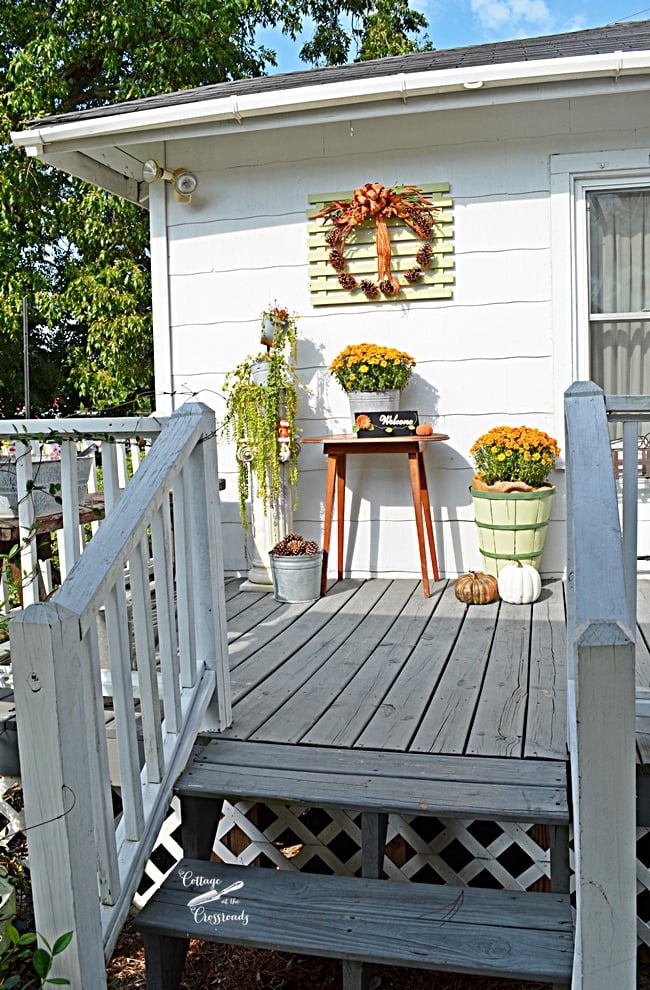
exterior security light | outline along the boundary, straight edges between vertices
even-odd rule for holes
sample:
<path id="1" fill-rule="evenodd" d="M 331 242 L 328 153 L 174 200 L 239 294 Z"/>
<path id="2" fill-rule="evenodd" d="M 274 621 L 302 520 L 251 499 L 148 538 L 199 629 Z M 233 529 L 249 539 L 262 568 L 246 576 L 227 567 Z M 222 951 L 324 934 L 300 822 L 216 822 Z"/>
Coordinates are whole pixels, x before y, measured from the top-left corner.
<path id="1" fill-rule="evenodd" d="M 142 172 L 143 180 L 148 184 L 150 184 L 158 179 L 163 177 L 164 171 L 153 159 L 151 159 L 144 162 Z"/>
<path id="2" fill-rule="evenodd" d="M 198 181 L 195 175 L 184 168 L 180 168 L 171 171 L 161 166 L 152 158 L 143 163 L 142 175 L 143 181 L 149 184 L 161 179 L 170 183 L 174 191 L 174 197 L 177 202 L 184 203 L 190 203 L 192 194 L 198 186 Z"/>
<path id="3" fill-rule="evenodd" d="M 174 197 L 177 202 L 190 203 L 192 194 L 197 189 L 198 181 L 194 174 L 183 168 L 178 168 L 173 173 L 172 182 L 172 186 L 174 190 Z"/>

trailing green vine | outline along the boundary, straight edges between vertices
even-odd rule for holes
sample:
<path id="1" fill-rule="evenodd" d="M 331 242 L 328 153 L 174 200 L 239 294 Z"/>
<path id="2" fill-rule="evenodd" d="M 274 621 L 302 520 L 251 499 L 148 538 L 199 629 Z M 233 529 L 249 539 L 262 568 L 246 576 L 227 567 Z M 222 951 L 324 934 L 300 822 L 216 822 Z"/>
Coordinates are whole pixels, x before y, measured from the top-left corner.
<path id="1" fill-rule="evenodd" d="M 226 393 L 226 415 L 222 425 L 225 437 L 235 444 L 238 462 L 238 486 L 240 517 L 245 531 L 250 527 L 247 505 L 251 491 L 251 472 L 255 479 L 255 490 L 267 514 L 270 503 L 279 498 L 282 485 L 281 465 L 285 462 L 289 465 L 289 483 L 295 487 L 295 508 L 298 500 L 297 485 L 298 431 L 296 425 L 299 389 L 306 390 L 298 380 L 296 372 L 297 346 L 296 316 L 275 306 L 262 314 L 262 343 L 266 345 L 266 353 L 246 357 L 226 378 L 224 389 Z M 266 379 L 262 384 L 258 377 L 266 372 Z"/>

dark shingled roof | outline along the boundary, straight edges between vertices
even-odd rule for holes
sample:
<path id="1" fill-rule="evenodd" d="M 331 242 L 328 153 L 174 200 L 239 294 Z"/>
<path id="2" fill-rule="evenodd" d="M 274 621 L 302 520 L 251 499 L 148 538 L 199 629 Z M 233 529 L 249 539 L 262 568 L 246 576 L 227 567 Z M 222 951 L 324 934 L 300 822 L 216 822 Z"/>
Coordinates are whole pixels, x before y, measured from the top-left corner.
<path id="1" fill-rule="evenodd" d="M 59 123 L 216 99 L 254 93 L 279 91 L 299 87 L 394 75 L 524 61 L 583 56 L 621 51 L 635 51 L 650 50 L 650 20 L 607 25 L 603 27 L 560 34 L 418 53 L 318 69 L 244 79 L 211 85 L 60 115 L 55 115 L 29 122 L 28 126 Z"/>

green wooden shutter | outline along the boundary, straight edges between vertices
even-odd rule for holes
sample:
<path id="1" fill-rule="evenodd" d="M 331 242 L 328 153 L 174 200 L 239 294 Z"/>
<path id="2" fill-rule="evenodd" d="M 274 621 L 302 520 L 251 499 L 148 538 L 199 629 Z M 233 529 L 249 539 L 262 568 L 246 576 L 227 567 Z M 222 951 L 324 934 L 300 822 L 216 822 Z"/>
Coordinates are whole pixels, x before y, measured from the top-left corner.
<path id="1" fill-rule="evenodd" d="M 453 201 L 449 195 L 450 187 L 448 183 L 424 184 L 419 187 L 438 209 L 431 246 L 433 251 L 433 258 L 423 278 L 414 284 L 402 285 L 399 294 L 391 297 L 381 295 L 370 301 L 359 288 L 351 291 L 341 288 L 337 274 L 327 261 L 331 248 L 324 238 L 331 225 L 312 219 L 331 200 L 351 200 L 353 191 L 319 193 L 310 195 L 307 214 L 310 290 L 312 305 L 369 304 L 438 299 L 449 299 L 453 296 L 454 270 L 453 221 Z M 347 238 L 344 251 L 348 272 L 359 279 L 364 278 L 377 282 L 377 260 L 375 242 L 375 223 L 369 222 L 358 227 Z M 392 256 L 391 266 L 393 273 L 399 277 L 407 269 L 416 266 L 415 255 L 423 243 L 400 218 L 391 218 L 389 222 Z"/>

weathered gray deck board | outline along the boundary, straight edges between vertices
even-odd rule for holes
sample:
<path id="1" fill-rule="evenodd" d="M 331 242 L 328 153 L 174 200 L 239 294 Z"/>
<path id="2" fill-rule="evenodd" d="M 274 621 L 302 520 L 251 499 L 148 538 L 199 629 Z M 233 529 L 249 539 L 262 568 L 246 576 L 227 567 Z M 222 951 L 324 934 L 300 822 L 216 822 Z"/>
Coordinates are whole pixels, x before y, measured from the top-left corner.
<path id="1" fill-rule="evenodd" d="M 481 606 L 471 606 L 432 699 L 410 748 L 417 751 L 430 752 L 463 753 L 484 679 L 485 670 L 489 658 L 492 640 L 498 617 L 499 606 L 497 602 Z"/>
<path id="2" fill-rule="evenodd" d="M 445 586 L 443 581 L 428 599 L 419 594 L 412 595 L 399 616 L 387 633 L 347 685 L 345 691 L 338 696 L 309 732 L 302 739 L 302 743 L 331 745 L 352 746 L 369 721 L 418 642 L 428 623 Z"/>
<path id="3" fill-rule="evenodd" d="M 546 582 L 541 598 L 532 606 L 515 606 L 504 603 L 466 607 L 455 598 L 453 582 L 440 582 L 430 599 L 424 599 L 418 582 L 402 580 L 336 581 L 325 596 L 313 605 L 280 605 L 268 596 L 233 618 L 237 639 L 230 644 L 235 722 L 223 737 L 252 741 L 462 755 L 566 760 L 565 620 L 562 583 Z"/>
<path id="4" fill-rule="evenodd" d="M 547 584 L 540 599 L 534 607 L 530 649 L 530 670 L 528 690 L 528 706 L 524 753 L 526 758 L 535 758 L 541 756 L 565 759 L 567 750 L 566 735 L 567 712 L 566 657 L 566 622 L 562 582 L 558 580 Z"/>
<path id="5" fill-rule="evenodd" d="M 264 646 L 238 665 L 232 672 L 232 692 L 235 703 L 259 685 L 263 684 L 260 690 L 253 693 L 246 706 L 240 705 L 234 727 L 227 733 L 237 738 L 245 738 L 256 729 L 317 671 L 327 659 L 351 637 L 368 610 L 373 607 L 389 585 L 388 581 L 366 582 L 345 580 L 338 583 L 328 595 L 316 602 L 310 610 L 281 632 L 276 639 Z"/>
<path id="6" fill-rule="evenodd" d="M 528 690 L 530 633 L 532 606 L 516 605 L 501 601 L 499 609 L 499 618 L 493 641 L 482 690 L 478 702 L 466 752 L 470 754 L 480 755 L 521 757 Z"/>
<path id="7" fill-rule="evenodd" d="M 390 749 L 407 750 L 420 722 L 464 620 L 466 611 L 455 597 L 453 583 L 449 583 L 439 600 L 433 617 L 424 629 L 420 638 L 394 683 L 379 705 L 376 712 L 357 741 L 356 745 L 376 749 Z"/>
<path id="8" fill-rule="evenodd" d="M 330 656 L 313 675 L 251 738 L 262 741 L 298 742 L 311 728 L 329 706 L 347 686 L 356 672 L 393 624 L 402 608 L 417 589 L 419 583 L 413 580 L 393 581 L 377 603 L 362 620 L 352 637 Z"/>
<path id="9" fill-rule="evenodd" d="M 556 824 L 569 823 L 565 764 L 560 761 L 530 761 L 441 756 L 430 754 L 399 755 L 380 751 L 254 743 L 219 739 L 197 747 L 175 788 L 179 794 L 197 797 L 254 800 L 403 814 L 440 815 L 444 817 Z"/>
<path id="10" fill-rule="evenodd" d="M 266 597 L 266 593 L 248 592 L 240 592 L 226 599 L 226 615 L 229 623 L 238 615 L 253 607 L 257 603 L 263 601 Z"/>
<path id="11" fill-rule="evenodd" d="M 572 966 L 573 938 L 570 902 L 567 895 L 482 890 L 353 878 L 267 870 L 187 860 L 174 870 L 157 896 L 138 917 L 137 927 L 149 934 L 167 934 L 328 956 L 408 966 L 566 983 Z M 215 924 L 221 906 L 217 902 L 193 913 L 187 902 L 210 887 L 225 890 L 235 883 L 239 886 L 226 909 L 232 917 Z M 202 882 L 201 887 L 191 886 L 192 877 Z"/>

